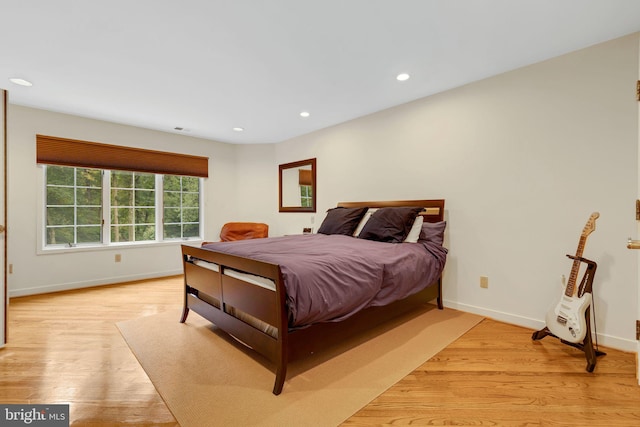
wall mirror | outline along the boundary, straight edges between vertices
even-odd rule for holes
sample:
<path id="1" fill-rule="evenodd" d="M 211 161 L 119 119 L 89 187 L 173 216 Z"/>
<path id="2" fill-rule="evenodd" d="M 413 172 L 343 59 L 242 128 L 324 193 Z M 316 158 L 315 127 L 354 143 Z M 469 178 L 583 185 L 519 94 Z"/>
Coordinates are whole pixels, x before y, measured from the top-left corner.
<path id="1" fill-rule="evenodd" d="M 316 194 L 317 190 L 316 181 L 316 158 L 279 165 L 279 212 L 316 212 Z"/>

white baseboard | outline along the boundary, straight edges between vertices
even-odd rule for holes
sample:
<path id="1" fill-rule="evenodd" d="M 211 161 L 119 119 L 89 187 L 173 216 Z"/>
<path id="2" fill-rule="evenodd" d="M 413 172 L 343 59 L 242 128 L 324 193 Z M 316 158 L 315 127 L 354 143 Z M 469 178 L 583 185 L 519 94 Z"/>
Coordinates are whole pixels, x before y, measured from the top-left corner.
<path id="1" fill-rule="evenodd" d="M 114 284 L 134 281 L 179 275 L 183 273 L 181 269 L 179 270 L 172 270 L 160 272 L 123 276 L 111 277 L 86 281 L 49 285 L 8 291 L 9 298 L 33 295 L 56 292 L 79 289 L 97 286 Z"/>
<path id="2" fill-rule="evenodd" d="M 458 310 L 480 315 L 486 317 L 499 321 L 531 329 L 535 331 L 545 328 L 545 322 L 542 320 L 529 318 L 511 313 L 502 312 L 466 304 L 460 303 L 453 301 L 449 301 L 445 299 L 443 304 L 447 307 Z M 623 351 L 636 352 L 638 347 L 636 341 L 614 336 L 598 333 L 597 336 L 598 344 Z"/>

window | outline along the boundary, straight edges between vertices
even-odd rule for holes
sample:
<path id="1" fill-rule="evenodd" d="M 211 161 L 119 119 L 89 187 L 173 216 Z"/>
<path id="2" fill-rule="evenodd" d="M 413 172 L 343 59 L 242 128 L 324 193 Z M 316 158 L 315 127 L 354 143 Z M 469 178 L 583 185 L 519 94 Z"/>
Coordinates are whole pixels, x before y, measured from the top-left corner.
<path id="1" fill-rule="evenodd" d="M 196 237 L 200 235 L 200 229 L 199 225 L 200 221 L 200 180 L 194 177 L 174 176 L 164 176 L 164 184 L 163 207 L 164 214 L 163 227 L 165 239 L 172 239 Z"/>
<path id="2" fill-rule="evenodd" d="M 51 166 L 47 168 L 46 201 L 46 245 L 65 245 L 72 246 L 82 243 L 97 243 L 102 241 L 102 174 L 100 170 L 92 169 Z"/>
<path id="3" fill-rule="evenodd" d="M 46 197 L 46 234 L 45 247 L 145 242 L 197 238 L 201 237 L 201 216 L 200 207 L 201 179 L 197 177 L 167 175 L 139 172 L 115 171 L 63 166 L 45 165 Z"/>
<path id="4" fill-rule="evenodd" d="M 36 134 L 36 162 L 44 166 L 46 193 L 43 246 L 52 248 L 61 246 L 127 244 L 197 238 L 201 238 L 202 220 L 201 187 L 203 178 L 208 178 L 208 157 L 145 149 Z"/>
<path id="5" fill-rule="evenodd" d="M 312 186 L 310 185 L 300 185 L 301 207 L 312 207 Z"/>
<path id="6" fill-rule="evenodd" d="M 115 171 L 111 173 L 111 228 L 111 242 L 156 241 L 155 231 L 156 227 L 155 212 L 156 199 L 155 182 L 155 175 L 146 173 Z"/>

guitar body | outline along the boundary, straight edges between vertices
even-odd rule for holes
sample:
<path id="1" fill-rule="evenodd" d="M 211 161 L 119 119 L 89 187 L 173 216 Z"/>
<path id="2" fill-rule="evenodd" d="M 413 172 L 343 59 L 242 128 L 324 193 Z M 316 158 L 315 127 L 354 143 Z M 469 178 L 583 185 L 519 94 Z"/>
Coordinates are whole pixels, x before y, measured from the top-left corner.
<path id="1" fill-rule="evenodd" d="M 547 328 L 556 336 L 561 339 L 573 343 L 579 343 L 583 341 L 586 335 L 587 329 L 585 314 L 592 301 L 592 294 L 586 293 L 581 297 L 572 297 L 565 295 L 562 296 L 557 304 L 551 309 L 548 312 L 545 319 Z"/>

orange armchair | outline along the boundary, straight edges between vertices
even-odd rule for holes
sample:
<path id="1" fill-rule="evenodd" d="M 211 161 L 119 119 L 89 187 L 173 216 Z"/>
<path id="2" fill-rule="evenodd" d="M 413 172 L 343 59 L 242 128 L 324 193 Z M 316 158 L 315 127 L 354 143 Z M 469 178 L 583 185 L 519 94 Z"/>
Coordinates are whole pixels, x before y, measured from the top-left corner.
<path id="1" fill-rule="evenodd" d="M 245 222 L 232 222 L 224 224 L 221 230 L 220 235 L 221 241 L 230 241 L 250 239 L 260 238 L 264 238 L 268 237 L 268 225 L 263 223 Z"/>

